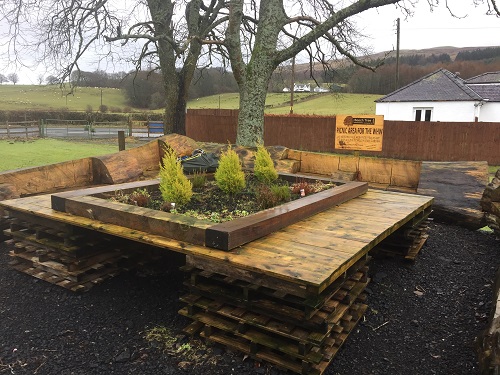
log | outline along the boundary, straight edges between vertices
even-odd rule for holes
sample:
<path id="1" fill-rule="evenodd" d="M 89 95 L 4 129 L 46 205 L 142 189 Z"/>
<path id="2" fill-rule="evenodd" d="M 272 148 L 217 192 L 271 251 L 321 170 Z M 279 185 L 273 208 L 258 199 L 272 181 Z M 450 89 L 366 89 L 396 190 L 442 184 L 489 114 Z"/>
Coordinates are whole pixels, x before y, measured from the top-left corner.
<path id="1" fill-rule="evenodd" d="M 160 157 L 163 158 L 165 148 L 169 148 L 173 149 L 178 157 L 187 156 L 191 155 L 195 149 L 199 148 L 198 143 L 189 137 L 177 134 L 169 134 L 159 138 L 158 140 L 160 152 Z"/>
<path id="2" fill-rule="evenodd" d="M 93 184 L 115 184 L 132 181 L 140 179 L 148 172 L 156 173 L 159 169 L 160 155 L 159 146 L 159 142 L 150 142 L 142 146 L 117 153 L 98 157 L 92 157 Z"/>

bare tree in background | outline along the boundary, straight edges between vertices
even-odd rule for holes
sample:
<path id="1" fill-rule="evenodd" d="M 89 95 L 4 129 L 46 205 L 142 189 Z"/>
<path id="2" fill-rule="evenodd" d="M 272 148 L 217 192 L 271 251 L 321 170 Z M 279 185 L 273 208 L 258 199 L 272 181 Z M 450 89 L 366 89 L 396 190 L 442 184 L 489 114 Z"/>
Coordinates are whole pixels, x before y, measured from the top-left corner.
<path id="1" fill-rule="evenodd" d="M 271 75 L 280 64 L 292 58 L 302 51 L 306 51 L 310 58 L 311 73 L 315 62 L 327 66 L 331 62 L 340 58 L 347 59 L 356 64 L 372 70 L 376 68 L 363 63 L 357 56 L 362 56 L 366 51 L 361 48 L 363 37 L 356 29 L 355 16 L 370 9 L 392 5 L 400 9 L 403 15 L 411 16 L 414 6 L 418 0 L 354 0 L 350 1 L 308 0 L 289 1 L 285 0 L 269 0 L 258 2 L 250 0 L 231 0 L 229 8 L 229 23 L 227 28 L 225 45 L 228 49 L 233 73 L 239 86 L 240 96 L 240 109 L 238 123 L 237 144 L 252 146 L 263 140 L 264 112 L 266 94 Z M 471 5 L 487 5 L 487 13 L 498 12 L 495 0 L 471 0 Z M 452 2 L 445 0 L 444 4 L 454 17 Z M 432 8 L 439 5 L 439 0 L 427 0 L 428 5 Z"/>
<path id="2" fill-rule="evenodd" d="M 24 50 L 38 51 L 38 61 L 51 62 L 53 67 L 61 67 L 59 78 L 61 83 L 70 77 L 73 71 L 79 71 L 82 59 L 90 54 L 97 55 L 110 64 L 123 60 L 134 64 L 137 70 L 160 69 L 167 94 L 165 120 L 167 129 L 185 135 L 185 114 L 188 88 L 200 59 L 208 66 L 216 51 L 229 58 L 240 92 L 240 108 L 237 143 L 243 145 L 254 145 L 263 139 L 264 108 L 267 89 L 273 71 L 282 63 L 304 51 L 309 55 L 311 66 L 316 62 L 327 66 L 329 62 L 339 58 L 346 58 L 359 65 L 374 70 L 357 58 L 365 53 L 361 46 L 362 36 L 356 31 L 355 16 L 369 9 L 392 5 L 400 9 L 404 15 L 411 15 L 414 6 L 419 0 L 228 0 L 129 0 L 2 0 L 0 4 L 0 20 L 10 26 L 3 40 L 7 42 L 12 59 L 20 62 Z M 471 6 L 486 5 L 486 13 L 499 15 L 497 0 L 470 0 Z M 451 0 L 423 0 L 432 8 L 440 4 L 448 8 L 453 17 L 453 5 Z"/>
<path id="3" fill-rule="evenodd" d="M 6 82 L 8 82 L 8 80 L 6 76 L 2 74 L 0 74 L 0 84 L 2 84 Z"/>
<path id="4" fill-rule="evenodd" d="M 223 0 L 140 0 L 127 2 L 107 0 L 7 0 L 0 2 L 0 19 L 11 27 L 2 40 L 7 40 L 11 60 L 19 62 L 23 59 L 22 55 L 27 49 L 37 53 L 36 60 L 50 65 L 58 74 L 59 82 L 66 82 L 74 71 L 81 71 L 80 66 L 85 58 L 99 56 L 102 62 L 109 64 L 117 64 L 124 61 L 135 66 L 137 71 L 144 70 L 161 70 L 167 95 L 165 117 L 166 130 L 185 134 L 185 117 L 188 89 L 198 62 L 202 53 L 209 53 L 220 47 L 216 45 L 204 50 L 203 45 L 209 43 L 222 19 L 219 14 L 224 5 Z"/>
<path id="5" fill-rule="evenodd" d="M 19 77 L 17 73 L 11 73 L 7 75 L 8 80 L 14 84 L 15 85 L 19 81 Z"/>

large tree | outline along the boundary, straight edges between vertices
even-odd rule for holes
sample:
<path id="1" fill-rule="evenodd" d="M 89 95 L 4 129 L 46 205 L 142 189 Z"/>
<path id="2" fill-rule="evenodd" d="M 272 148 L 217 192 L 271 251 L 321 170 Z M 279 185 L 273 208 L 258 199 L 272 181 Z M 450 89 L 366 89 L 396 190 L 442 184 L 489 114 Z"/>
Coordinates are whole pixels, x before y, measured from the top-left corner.
<path id="1" fill-rule="evenodd" d="M 77 82 L 71 73 L 85 70 L 79 67 L 89 56 L 98 57 L 107 64 L 118 64 L 121 59 L 136 66 L 136 71 L 147 70 L 158 70 L 162 73 L 166 96 L 165 124 L 166 130 L 185 134 L 185 117 L 188 89 L 202 52 L 211 53 L 213 49 L 202 49 L 205 43 L 212 47 L 211 42 L 217 27 L 224 20 L 221 11 L 225 4 L 223 0 L 140 0 L 123 2 L 116 0 L 7 0 L 0 2 L 0 19 L 11 27 L 4 39 L 8 41 L 9 51 L 13 60 L 24 61 L 26 49 L 37 53 L 36 60 L 46 65 L 50 64 L 56 71 L 61 83 L 72 77 L 72 82 Z"/>
<path id="2" fill-rule="evenodd" d="M 374 71 L 375 67 L 366 65 L 356 57 L 362 51 L 359 42 L 363 38 L 356 30 L 356 26 L 352 19 L 357 15 L 370 9 L 393 4 L 408 16 L 412 14 L 414 4 L 419 0 L 354 0 L 350 1 L 308 0 L 291 1 L 285 0 L 248 1 L 242 0 L 231 0 L 229 8 L 229 22 L 226 32 L 226 45 L 228 49 L 233 73 L 239 86 L 240 96 L 240 109 L 238 123 L 237 143 L 241 145 L 254 145 L 263 140 L 264 113 L 266 93 L 272 74 L 279 65 L 295 56 L 302 51 L 307 51 L 312 65 L 315 61 L 326 66 L 338 57 L 347 58 L 356 64 Z M 499 14 L 496 0 L 471 0 L 471 5 L 488 4 L 487 13 Z M 452 2 L 444 0 L 441 5 L 448 8 L 454 17 Z M 439 4 L 439 0 L 426 0 L 431 9 Z"/>
<path id="3" fill-rule="evenodd" d="M 367 10 L 393 4 L 407 15 L 411 14 L 413 5 L 419 0 L 348 0 L 344 1 L 322 0 L 132 0 L 2 0 L 0 4 L 0 20 L 9 26 L 3 41 L 7 43 L 15 61 L 19 61 L 21 50 L 37 51 L 39 60 L 59 68 L 59 79 L 63 81 L 71 76 L 72 71 L 80 71 L 79 64 L 89 52 L 99 56 L 112 65 L 121 58 L 136 65 L 137 70 L 153 69 L 157 66 L 161 70 L 167 103 L 165 117 L 167 129 L 185 134 L 185 112 L 188 89 L 201 55 L 207 53 L 207 66 L 211 61 L 212 53 L 216 48 L 225 57 L 223 48 L 227 49 L 231 64 L 240 92 L 240 109 L 237 144 L 252 146 L 263 139 L 264 106 L 268 84 L 274 70 L 282 63 L 292 58 L 302 51 L 307 51 L 311 59 L 325 65 L 337 57 L 346 57 L 359 65 L 372 69 L 357 59 L 361 51 L 359 42 L 363 37 L 357 33 L 353 17 Z M 470 0 L 471 5 L 487 5 L 487 13 L 500 15 L 496 0 Z M 431 8 L 440 3 L 449 8 L 453 17 L 452 1 L 448 0 L 420 0 L 426 2 Z M 119 46 L 119 51 L 108 46 Z"/>

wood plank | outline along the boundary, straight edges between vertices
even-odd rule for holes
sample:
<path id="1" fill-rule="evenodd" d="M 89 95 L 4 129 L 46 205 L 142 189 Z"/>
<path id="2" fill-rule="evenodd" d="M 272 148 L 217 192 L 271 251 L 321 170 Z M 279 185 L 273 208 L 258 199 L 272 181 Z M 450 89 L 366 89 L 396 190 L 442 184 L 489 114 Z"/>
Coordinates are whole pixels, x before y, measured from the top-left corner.
<path id="1" fill-rule="evenodd" d="M 269 252 L 267 256 L 263 253 L 261 258 L 252 260 L 250 256 L 243 256 L 239 254 L 251 245 L 246 245 L 229 252 L 212 249 L 165 237 L 102 222 L 88 218 L 75 216 L 52 210 L 46 196 L 41 196 L 0 202 L 0 206 L 4 207 L 8 211 L 16 211 L 75 226 L 135 241 L 152 245 L 156 247 L 175 251 L 195 257 L 197 262 L 209 264 L 213 271 L 220 269 L 227 270 L 234 269 L 236 273 L 246 274 L 250 277 L 258 280 L 260 274 L 270 284 L 274 278 L 279 283 L 292 289 L 296 286 L 304 294 L 321 292 L 359 259 L 366 255 L 367 248 L 361 245 L 359 251 L 349 261 L 339 264 L 324 262 L 314 275 L 307 273 L 300 275 L 289 273 L 290 268 L 302 264 L 307 263 L 308 259 L 301 254 L 301 258 L 297 257 L 295 262 L 290 263 L 288 258 L 272 260 L 273 254 Z M 385 212 L 376 212 L 375 217 L 394 218 L 393 232 L 421 214 L 432 202 L 432 198 L 419 196 L 418 200 L 412 197 L 408 204 L 406 194 L 370 190 L 363 196 L 368 202 L 370 197 L 390 196 L 395 193 L 396 201 L 400 200 L 400 206 L 397 210 L 392 206 Z M 353 216 L 354 212 L 359 212 L 363 204 L 358 204 L 362 197 L 357 197 L 325 212 L 304 220 L 313 228 L 316 218 L 318 226 L 329 228 L 342 225 L 343 218 Z M 343 237 L 374 245 L 390 234 L 390 230 L 372 238 L 361 238 L 361 232 L 354 230 L 350 233 L 346 226 L 342 231 L 337 233 Z M 24 199 L 29 199 L 29 206 L 24 205 Z M 252 262 L 248 263 L 249 258 Z"/>
<path id="2" fill-rule="evenodd" d="M 102 194 L 108 192 L 113 192 L 119 190 L 126 192 L 141 188 L 142 189 L 155 190 L 159 184 L 159 179 L 151 179 L 153 180 L 137 181 L 119 184 L 119 188 L 115 187 L 110 187 L 109 185 L 97 186 L 52 194 L 50 196 L 51 204 L 51 208 L 58 211 L 66 212 L 65 207 L 66 199 L 75 198 L 86 196 L 92 196 Z"/>
<path id="3" fill-rule="evenodd" d="M 368 185 L 364 183 L 351 182 L 301 199 L 236 220 L 215 225 L 207 229 L 206 234 L 206 245 L 217 249 L 228 250 L 249 242 L 263 235 L 271 233 L 319 212 L 323 211 L 333 206 L 341 204 L 364 193 L 368 190 Z"/>
<path id="4" fill-rule="evenodd" d="M 89 196 L 66 199 L 65 206 L 66 212 L 77 216 L 84 217 L 105 222 L 105 223 L 118 225 L 151 234 L 160 235 L 198 245 L 203 245 L 205 241 L 205 231 L 213 224 L 207 220 L 201 220 L 181 214 L 174 214 L 142 207 L 117 202 L 113 202 Z"/>

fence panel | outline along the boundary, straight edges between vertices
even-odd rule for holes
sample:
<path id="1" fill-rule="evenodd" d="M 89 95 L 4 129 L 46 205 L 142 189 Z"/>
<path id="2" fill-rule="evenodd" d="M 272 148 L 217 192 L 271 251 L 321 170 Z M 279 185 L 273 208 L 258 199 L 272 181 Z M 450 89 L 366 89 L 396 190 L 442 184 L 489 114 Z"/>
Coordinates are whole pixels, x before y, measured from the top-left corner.
<path id="1" fill-rule="evenodd" d="M 90 138 L 90 126 L 88 121 L 84 120 L 70 120 L 48 119 L 44 119 L 42 122 L 42 130 L 43 136 L 51 138 Z"/>
<path id="2" fill-rule="evenodd" d="M 125 136 L 130 136 L 130 128 L 128 122 L 124 121 L 120 121 L 116 122 L 94 122 L 90 124 L 89 131 L 90 139 L 99 138 L 118 138 L 118 131 L 124 131 Z"/>
<path id="3" fill-rule="evenodd" d="M 0 124 L 0 137 L 15 138 L 31 138 L 40 136 L 40 129 L 38 121 L 23 121 L 21 122 L 7 122 Z"/>
<path id="4" fill-rule="evenodd" d="M 383 150 L 379 152 L 360 151 L 361 155 L 386 157 L 400 159 L 438 161 L 486 161 L 491 165 L 500 165 L 500 123 L 474 122 L 470 123 L 460 122 L 432 122 L 384 121 Z M 265 116 L 264 133 L 264 141 L 266 145 L 279 145 L 302 150 L 323 152 L 352 153 L 351 151 L 335 149 L 335 117 L 303 116 L 289 115 L 277 116 Z M 236 141 L 237 111 L 231 110 L 188 110 L 186 118 L 186 127 L 188 136 L 198 141 L 223 143 Z"/>

